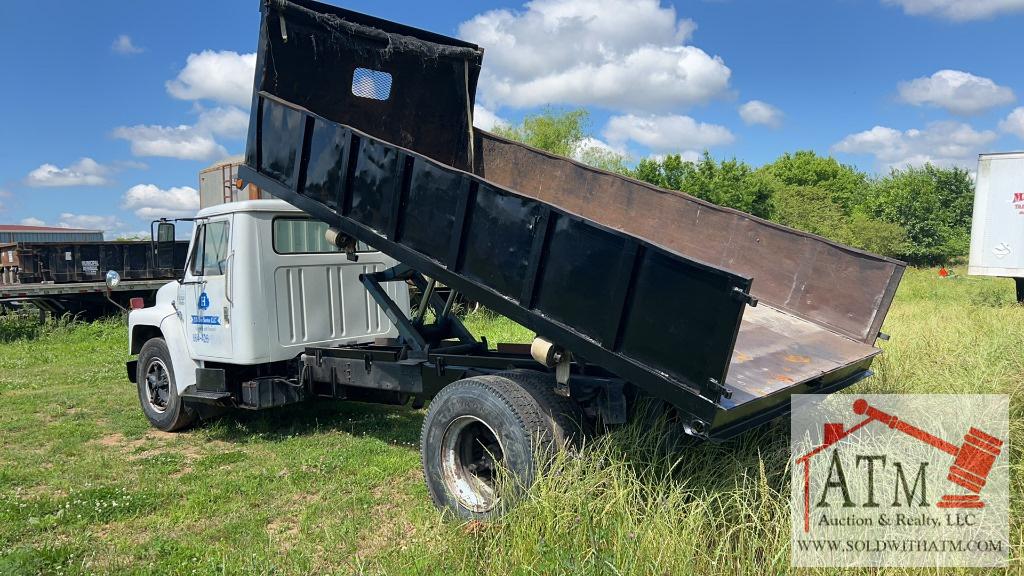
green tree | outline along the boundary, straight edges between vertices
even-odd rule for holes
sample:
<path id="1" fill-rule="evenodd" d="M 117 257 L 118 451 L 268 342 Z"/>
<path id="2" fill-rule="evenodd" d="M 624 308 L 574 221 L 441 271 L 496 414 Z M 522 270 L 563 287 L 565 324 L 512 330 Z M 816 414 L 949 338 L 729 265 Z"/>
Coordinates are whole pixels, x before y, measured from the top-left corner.
<path id="1" fill-rule="evenodd" d="M 867 176 L 853 167 L 842 164 L 833 158 L 818 156 L 812 151 L 798 151 L 792 154 L 786 153 L 771 163 L 764 166 L 760 169 L 777 179 L 780 183 L 790 186 L 813 186 L 826 191 L 831 199 L 839 204 L 845 212 L 851 213 L 856 205 L 860 203 L 869 186 Z"/>
<path id="2" fill-rule="evenodd" d="M 588 118 L 588 111 L 581 109 L 559 113 L 549 109 L 539 114 L 525 117 L 520 125 L 498 126 L 494 129 L 494 134 L 513 140 L 562 156 L 571 157 L 586 137 L 585 129 Z"/>
<path id="3" fill-rule="evenodd" d="M 860 212 L 849 213 L 837 200 L 831 191 L 817 186 L 807 186 L 785 185 L 778 189 L 772 197 L 772 213 L 775 221 L 788 226 L 816 234 L 854 247 L 889 256 L 901 256 L 907 249 L 907 234 L 899 225 L 879 220 Z"/>
<path id="4" fill-rule="evenodd" d="M 548 109 L 538 114 L 525 117 L 519 125 L 498 126 L 492 131 L 497 135 L 562 156 L 576 159 L 591 166 L 610 171 L 624 174 L 628 172 L 626 156 L 600 146 L 588 145 L 589 133 L 589 113 L 583 109 L 560 112 Z"/>
<path id="5" fill-rule="evenodd" d="M 579 161 L 590 166 L 611 172 L 621 174 L 629 174 L 629 169 L 627 165 L 627 157 L 610 149 L 599 146 L 584 146 L 577 152 L 576 156 Z"/>
<path id="6" fill-rule="evenodd" d="M 706 152 L 698 162 L 683 160 L 679 154 L 669 155 L 661 159 L 642 159 L 628 175 L 661 187 L 680 191 L 716 204 L 731 207 L 762 217 L 768 217 L 770 210 L 770 198 L 776 182 L 757 174 L 747 163 L 734 159 L 717 162 Z"/>
<path id="7" fill-rule="evenodd" d="M 957 168 L 944 169 L 927 164 L 921 168 L 909 167 L 901 170 L 895 169 L 875 183 L 863 205 L 866 213 L 873 217 L 902 227 L 907 233 L 909 245 L 902 257 L 915 264 L 931 264 L 945 262 L 964 255 L 968 251 L 974 188 L 968 171 Z"/>

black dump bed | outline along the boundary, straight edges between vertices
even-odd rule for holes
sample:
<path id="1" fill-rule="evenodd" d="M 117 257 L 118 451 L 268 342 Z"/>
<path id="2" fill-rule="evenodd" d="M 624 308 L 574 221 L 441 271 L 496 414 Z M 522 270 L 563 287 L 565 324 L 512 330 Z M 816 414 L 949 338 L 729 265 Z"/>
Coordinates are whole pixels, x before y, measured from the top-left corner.
<path id="1" fill-rule="evenodd" d="M 239 176 L 498 312 L 703 420 L 710 436 L 719 437 L 786 411 L 791 393 L 835 390 L 868 375 L 876 338 L 903 271 L 901 263 L 524 146 L 472 128 L 473 101 L 484 50 L 474 45 L 311 1 L 265 0 L 246 159 Z"/>

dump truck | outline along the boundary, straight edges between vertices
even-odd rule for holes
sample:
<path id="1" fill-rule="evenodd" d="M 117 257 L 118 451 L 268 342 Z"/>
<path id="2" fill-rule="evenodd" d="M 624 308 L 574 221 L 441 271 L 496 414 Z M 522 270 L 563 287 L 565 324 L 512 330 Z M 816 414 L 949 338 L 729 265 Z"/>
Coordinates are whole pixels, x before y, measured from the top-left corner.
<path id="1" fill-rule="evenodd" d="M 880 332 L 905 264 L 513 142 L 473 127 L 474 98 L 484 50 L 477 45 L 310 0 L 264 0 L 245 162 L 238 170 L 239 187 L 253 185 L 286 202 L 259 200 L 207 209 L 199 213 L 184 279 L 160 290 L 155 307 L 131 312 L 129 377 L 136 383 L 143 410 L 153 425 L 166 430 L 183 429 L 205 414 L 233 407 L 253 410 L 327 398 L 428 406 L 420 441 L 425 480 L 434 503 L 464 518 L 483 518 L 502 512 L 543 468 L 547 457 L 583 433 L 628 422 L 639 402 L 661 401 L 683 432 L 701 440 L 722 441 L 788 413 L 792 394 L 835 392 L 868 377 Z M 537 333 L 531 344 L 492 344 L 467 330 L 452 305 L 459 293 Z M 310 248 L 296 251 L 280 247 L 274 233 L 301 237 Z M 439 283 L 451 289 L 446 300 L 435 293 Z M 409 286 L 421 294 L 417 305 L 410 304 Z M 498 482 L 504 468 L 517 482 Z"/>

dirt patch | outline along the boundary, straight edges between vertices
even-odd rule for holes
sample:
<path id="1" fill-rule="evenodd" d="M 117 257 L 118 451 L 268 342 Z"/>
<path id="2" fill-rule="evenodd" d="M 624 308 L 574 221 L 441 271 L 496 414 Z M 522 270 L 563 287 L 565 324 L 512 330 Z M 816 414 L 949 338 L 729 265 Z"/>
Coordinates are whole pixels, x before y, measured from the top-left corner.
<path id="1" fill-rule="evenodd" d="M 287 551 L 293 548 L 298 541 L 301 532 L 298 520 L 293 517 L 289 516 L 272 520 L 266 527 L 267 533 L 273 540 L 279 549 L 283 551 Z"/>
<path id="2" fill-rule="evenodd" d="M 396 488 L 419 483 L 423 481 L 423 473 L 420 467 L 410 469 L 392 483 L 386 483 L 380 484 L 371 489 L 371 496 L 378 501 L 395 495 Z"/>
<path id="3" fill-rule="evenodd" d="M 105 447 L 112 447 L 117 446 L 123 443 L 125 439 L 123 435 L 119 433 L 112 434 L 106 435 L 98 440 L 94 441 L 98 444 Z"/>
<path id="4" fill-rule="evenodd" d="M 173 479 L 177 479 L 183 477 L 183 476 L 192 472 L 194 467 L 187 463 L 177 471 L 169 475 L 169 478 Z"/>
<path id="5" fill-rule="evenodd" d="M 307 507 L 320 499 L 319 493 L 311 492 L 301 492 L 293 494 L 289 497 L 289 503 L 282 512 L 280 516 L 273 519 L 266 526 L 267 533 L 280 551 L 286 552 L 298 544 L 301 531 L 299 519 Z"/>
<path id="6" fill-rule="evenodd" d="M 129 461 L 138 461 L 148 459 L 171 451 L 184 457 L 186 462 L 179 470 L 169 475 L 172 478 L 179 478 L 193 471 L 192 462 L 204 456 L 204 451 L 199 447 L 192 445 L 182 445 L 171 447 L 167 446 L 181 437 L 172 433 L 151 429 L 140 438 L 129 440 L 121 433 L 108 434 L 93 442 L 106 448 L 116 449 L 125 454 Z"/>
<path id="7" fill-rule="evenodd" d="M 403 492 L 396 492 L 396 488 L 400 489 L 407 484 L 410 478 L 419 476 L 419 470 L 412 470 L 403 476 L 402 480 L 392 485 L 378 485 L 370 491 L 377 503 L 368 516 L 374 519 L 374 525 L 361 531 L 356 541 L 357 546 L 355 555 L 360 559 L 367 559 L 385 550 L 396 546 L 403 551 L 415 533 L 415 528 L 403 512 L 408 509 L 411 497 Z"/>
<path id="8" fill-rule="evenodd" d="M 44 485 L 38 485 L 29 487 L 19 487 L 15 488 L 14 493 L 16 497 L 22 500 L 35 500 L 42 497 L 55 498 L 63 498 L 67 496 L 67 491 L 61 489 L 57 489 Z"/>

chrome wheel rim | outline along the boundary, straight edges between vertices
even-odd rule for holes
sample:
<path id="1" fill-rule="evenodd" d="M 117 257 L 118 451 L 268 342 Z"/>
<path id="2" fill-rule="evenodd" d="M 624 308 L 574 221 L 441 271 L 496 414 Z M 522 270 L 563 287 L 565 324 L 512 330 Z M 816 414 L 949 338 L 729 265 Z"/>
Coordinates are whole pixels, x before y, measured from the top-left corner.
<path id="1" fill-rule="evenodd" d="M 464 415 L 457 418 L 450 423 L 443 434 L 441 444 L 442 478 L 447 490 L 464 508 L 477 513 L 484 513 L 493 509 L 499 501 L 496 485 L 499 466 L 502 462 L 504 452 L 497 435 L 490 426 L 478 418 L 468 415 Z"/>
<path id="2" fill-rule="evenodd" d="M 147 366 L 146 374 L 145 378 L 146 398 L 149 405 L 155 412 L 162 413 L 166 411 L 169 400 L 170 394 L 170 375 L 166 366 L 162 360 L 158 358 L 152 358 Z"/>

